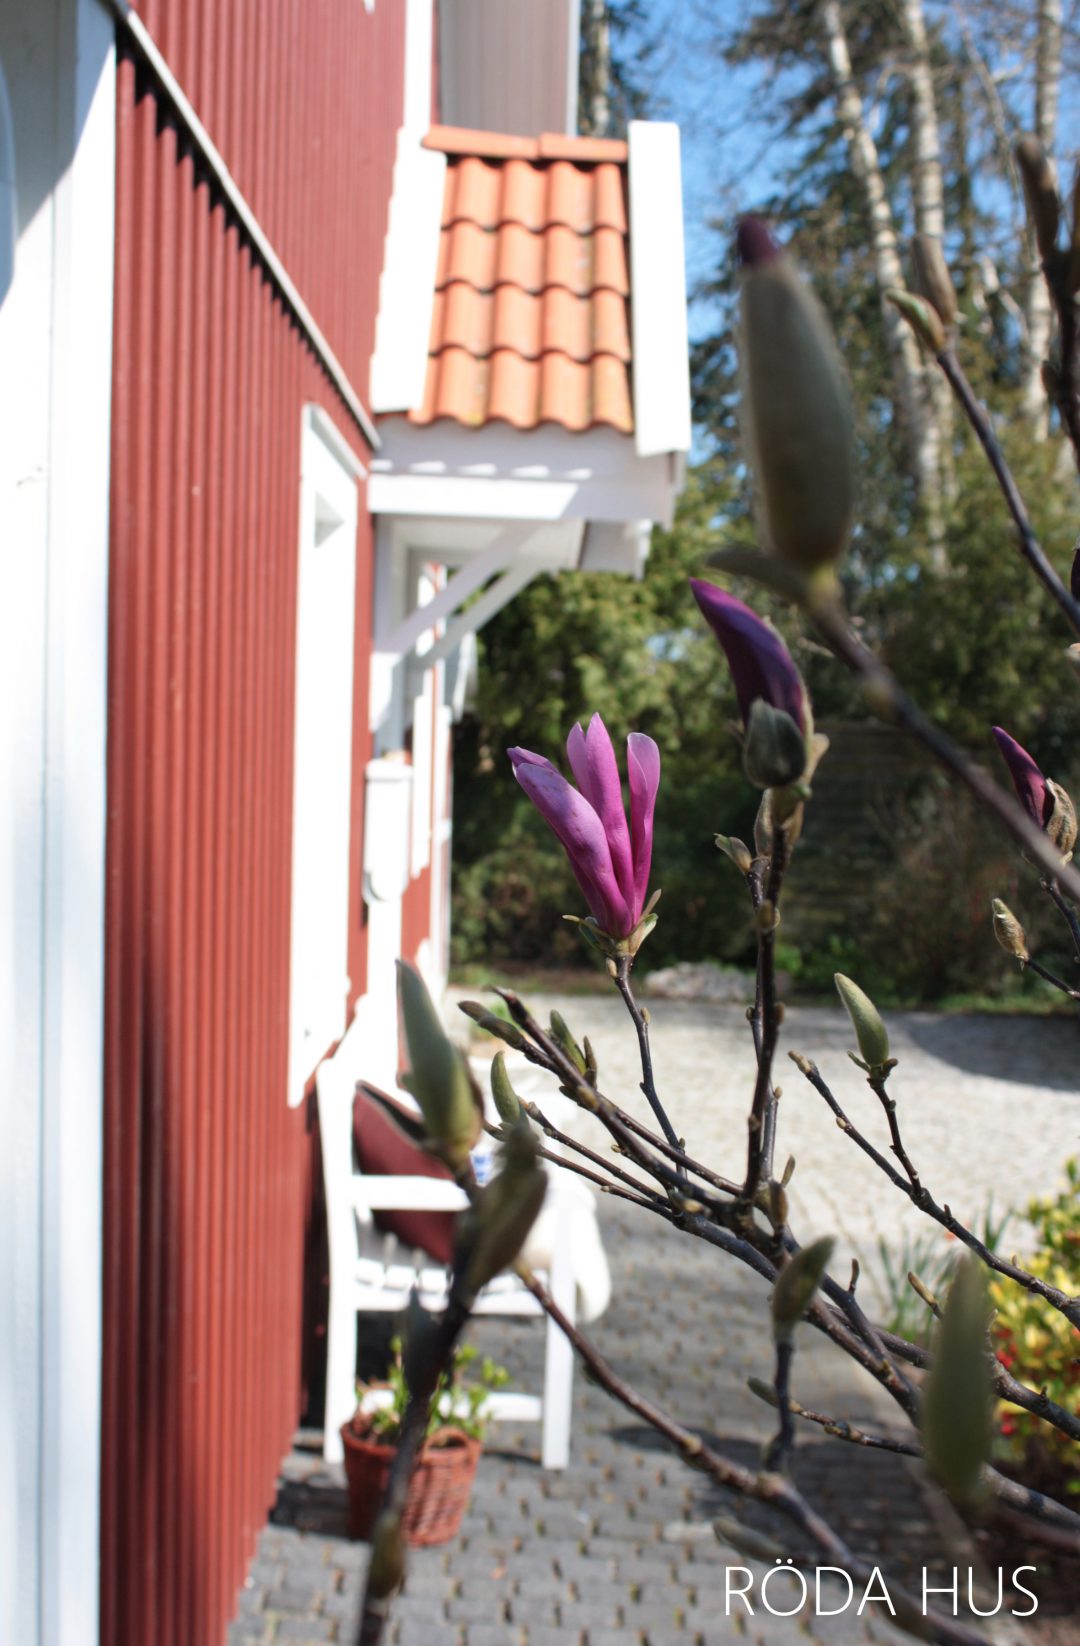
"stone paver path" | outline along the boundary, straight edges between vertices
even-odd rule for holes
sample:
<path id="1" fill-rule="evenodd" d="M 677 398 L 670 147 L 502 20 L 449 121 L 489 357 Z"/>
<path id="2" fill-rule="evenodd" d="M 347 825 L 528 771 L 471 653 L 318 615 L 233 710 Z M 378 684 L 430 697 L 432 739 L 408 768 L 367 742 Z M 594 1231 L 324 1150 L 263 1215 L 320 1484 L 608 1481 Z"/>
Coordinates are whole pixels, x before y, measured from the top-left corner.
<path id="1" fill-rule="evenodd" d="M 462 1535 L 452 1546 L 413 1553 L 407 1585 L 395 1608 L 391 1639 L 399 1646 L 708 1646 L 727 1641 L 776 1646 L 894 1646 L 901 1640 L 880 1603 L 830 1619 L 806 1611 L 790 1618 L 725 1612 L 725 1568 L 750 1566 L 757 1596 L 766 1567 L 685 1529 L 723 1511 L 790 1540 L 761 1509 L 729 1501 L 577 1371 L 572 1464 L 563 1475 L 540 1470 L 536 1428 L 501 1426 L 490 1432 Z M 965 1206 L 953 1185 L 970 1176 L 969 1206 L 978 1211 L 992 1187 L 1017 1201 L 1053 1185 L 1065 1150 L 1077 1147 L 1080 1111 L 1071 1076 L 1080 1044 L 1072 1023 L 936 1018 L 919 1014 L 891 1022 L 910 1145 L 940 1195 Z M 770 1375 L 767 1290 L 757 1278 L 637 1210 L 604 1198 L 600 1214 L 615 1281 L 613 1305 L 590 1334 L 622 1373 L 736 1458 L 754 1463 L 771 1432 L 771 1414 L 745 1388 L 748 1375 Z M 286 1461 L 278 1504 L 242 1594 L 229 1645 L 350 1641 L 367 1549 L 344 1540 L 345 1500 L 341 1471 L 323 1467 L 314 1437 Z M 930 1511 L 928 1496 L 904 1460 L 842 1444 L 803 1427 L 796 1462 L 796 1479 L 860 1553 L 880 1563 L 888 1582 L 943 1583 L 967 1550 Z M 652 1012 L 658 1073 L 675 1121 L 708 1161 L 736 1170 L 740 1159 L 751 1060 L 738 1010 L 660 1001 Z M 784 1078 L 782 1152 L 797 1154 L 793 1218 L 807 1231 L 838 1231 L 842 1254 L 870 1255 L 878 1231 L 895 1241 L 903 1228 L 901 1199 L 878 1182 L 794 1068 Z M 877 1427 L 892 1420 L 889 1406 L 875 1384 L 805 1326 L 800 1337 L 793 1392 L 804 1402 Z M 785 1042 L 815 1057 L 841 1097 L 869 1128 L 877 1123 L 873 1104 L 845 1053 L 851 1034 L 840 1014 L 798 1009 L 786 1017 Z M 633 1040 L 625 1036 L 617 1001 L 551 1000 L 598 1048 L 603 1086 L 637 1109 Z M 478 1324 L 473 1339 L 510 1367 L 516 1386 L 538 1387 L 543 1355 L 540 1324 Z M 769 1595 L 779 1609 L 796 1603 L 779 1585 Z M 1014 1624 L 996 1640 L 1024 1640 Z M 825 1605 L 843 1600 L 825 1586 Z"/>

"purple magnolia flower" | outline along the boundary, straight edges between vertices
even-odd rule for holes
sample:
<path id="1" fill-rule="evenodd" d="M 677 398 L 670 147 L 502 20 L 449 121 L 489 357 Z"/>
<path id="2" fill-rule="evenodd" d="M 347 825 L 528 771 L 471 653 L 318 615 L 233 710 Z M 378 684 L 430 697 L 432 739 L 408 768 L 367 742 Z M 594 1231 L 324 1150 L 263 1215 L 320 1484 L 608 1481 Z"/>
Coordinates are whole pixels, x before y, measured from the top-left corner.
<path id="1" fill-rule="evenodd" d="M 1054 808 L 1054 798 L 1046 779 L 1030 754 L 1001 727 L 993 727 L 993 734 L 1001 754 L 1007 766 L 1018 798 L 1038 826 L 1044 829 Z"/>
<path id="2" fill-rule="evenodd" d="M 578 788 L 567 781 L 550 761 L 518 746 L 508 750 L 516 779 L 562 843 L 591 913 L 603 931 L 616 938 L 626 938 L 638 923 L 645 907 L 651 864 L 654 808 L 661 768 L 658 745 L 647 735 L 632 732 L 626 741 L 630 796 L 630 818 L 628 827 L 615 751 L 600 715 L 594 713 L 585 732 L 575 723 L 567 741 L 567 753 Z"/>
<path id="3" fill-rule="evenodd" d="M 698 605 L 724 650 L 728 661 L 744 726 L 748 723 L 752 704 L 759 698 L 773 708 L 786 712 L 805 736 L 808 730 L 807 698 L 801 677 L 785 645 L 775 631 L 742 602 L 712 583 L 691 578 L 691 587 Z"/>

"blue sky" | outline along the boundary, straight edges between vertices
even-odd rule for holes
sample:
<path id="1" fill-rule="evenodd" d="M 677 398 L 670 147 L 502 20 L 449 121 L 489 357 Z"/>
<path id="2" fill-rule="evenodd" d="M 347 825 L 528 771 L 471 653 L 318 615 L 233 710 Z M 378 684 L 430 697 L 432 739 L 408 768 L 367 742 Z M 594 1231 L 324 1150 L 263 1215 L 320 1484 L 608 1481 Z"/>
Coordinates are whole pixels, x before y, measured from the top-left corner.
<path id="1" fill-rule="evenodd" d="M 681 126 L 688 285 L 691 291 L 714 270 L 717 256 L 717 236 L 707 228 L 711 219 L 733 223 L 738 214 L 769 196 L 778 174 L 791 159 L 791 149 L 771 138 L 762 116 L 767 92 L 765 69 L 755 65 L 734 71 L 723 62 L 716 37 L 743 22 L 753 9 L 749 0 L 646 0 L 648 19 L 643 33 L 657 42 L 650 64 L 650 83 L 655 101 L 653 117 L 675 119 Z M 1080 94 L 1075 79 L 1063 82 L 1059 134 L 1059 155 L 1075 153 L 1080 137 Z M 691 336 L 702 335 L 712 319 L 711 306 L 698 303 L 691 310 Z M 937 0 L 927 0 L 927 18 L 954 13 L 953 0 L 945 7 Z M 1013 80 L 1021 108 L 1032 100 L 1023 75 Z M 995 182 L 1002 209 L 1010 216 L 1014 208 L 1005 189 Z M 1066 17 L 1066 39 L 1073 19 Z"/>

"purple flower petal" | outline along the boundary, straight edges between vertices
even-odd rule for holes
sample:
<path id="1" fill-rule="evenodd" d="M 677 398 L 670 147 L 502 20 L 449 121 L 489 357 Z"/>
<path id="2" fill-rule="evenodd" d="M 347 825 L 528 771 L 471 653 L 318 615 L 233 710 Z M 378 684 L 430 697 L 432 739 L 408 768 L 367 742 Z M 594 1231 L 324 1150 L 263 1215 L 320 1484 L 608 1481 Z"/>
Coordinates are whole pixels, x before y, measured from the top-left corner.
<path id="1" fill-rule="evenodd" d="M 528 751 L 515 750 L 512 755 L 515 777 L 563 845 L 590 910 L 603 930 L 616 937 L 623 937 L 633 928 L 629 909 L 615 876 L 607 837 L 600 819 L 592 805 L 547 762 L 537 758 L 521 759 Z"/>
<path id="2" fill-rule="evenodd" d="M 618 885 L 628 907 L 633 903 L 634 875 L 630 836 L 626 818 L 621 781 L 616 757 L 610 736 L 599 714 L 593 714 L 583 738 L 585 773 L 578 772 L 582 745 L 572 737 L 568 740 L 568 754 L 581 791 L 597 813 L 604 828 Z"/>
<path id="3" fill-rule="evenodd" d="M 1045 778 L 1030 754 L 1000 726 L 991 728 L 1000 752 L 1008 768 L 1018 798 L 1040 828 L 1045 826 L 1053 809 L 1054 800 Z"/>
<path id="4" fill-rule="evenodd" d="M 691 587 L 698 605 L 726 653 L 741 714 L 745 725 L 753 701 L 758 698 L 789 714 L 802 731 L 806 733 L 806 705 L 805 690 L 799 673 L 785 645 L 775 631 L 742 602 L 715 585 L 702 580 L 691 579 Z"/>
<path id="5" fill-rule="evenodd" d="M 646 901 L 651 867 L 654 810 L 660 777 L 660 754 L 655 741 L 644 733 L 630 733 L 627 742 L 627 758 L 630 794 L 630 826 L 633 852 L 634 884 L 631 915 L 635 924 L 640 918 Z"/>

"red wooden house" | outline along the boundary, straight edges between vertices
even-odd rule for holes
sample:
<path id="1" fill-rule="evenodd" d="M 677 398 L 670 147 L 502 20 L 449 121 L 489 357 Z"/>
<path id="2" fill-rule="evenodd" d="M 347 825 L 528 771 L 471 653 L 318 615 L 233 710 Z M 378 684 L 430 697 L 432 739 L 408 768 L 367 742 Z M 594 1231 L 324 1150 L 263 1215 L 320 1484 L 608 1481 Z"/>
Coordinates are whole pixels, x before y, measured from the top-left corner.
<path id="1" fill-rule="evenodd" d="M 391 961 L 404 952 L 438 985 L 446 968 L 452 720 L 464 701 L 477 627 L 536 575 L 584 568 L 639 572 L 651 522 L 669 519 L 689 438 L 677 131 L 635 124 L 626 144 L 574 139 L 577 6 L 558 0 L 0 0 L 0 492 L 6 572 L 0 760 L 0 1640 L 35 1646 L 207 1646 L 221 1638 L 302 1402 L 304 1266 L 317 1174 L 311 1074 L 355 1012 L 367 1026 L 373 1078 L 389 1078 L 396 1058 Z"/>

